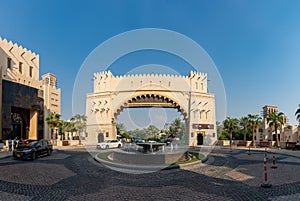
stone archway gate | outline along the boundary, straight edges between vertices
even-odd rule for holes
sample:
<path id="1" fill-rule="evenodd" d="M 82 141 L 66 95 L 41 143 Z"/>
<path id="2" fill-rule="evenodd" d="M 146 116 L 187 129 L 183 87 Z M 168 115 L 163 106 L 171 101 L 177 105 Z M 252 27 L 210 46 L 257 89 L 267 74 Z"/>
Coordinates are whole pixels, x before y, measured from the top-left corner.
<path id="1" fill-rule="evenodd" d="M 103 135 L 105 140 L 110 139 L 116 139 L 116 127 L 117 117 L 124 108 L 138 108 L 153 107 L 176 108 L 183 116 L 186 124 L 185 139 L 185 144 L 193 146 L 197 144 L 197 132 L 205 133 L 204 140 L 204 144 L 211 145 L 217 140 L 215 120 L 215 100 L 214 95 L 207 92 L 207 74 L 198 72 L 191 71 L 188 76 L 153 74 L 115 76 L 109 71 L 94 73 L 94 92 L 86 95 L 87 131 L 88 135 L 86 143 L 91 144 L 97 144 L 97 139 L 99 134 Z"/>

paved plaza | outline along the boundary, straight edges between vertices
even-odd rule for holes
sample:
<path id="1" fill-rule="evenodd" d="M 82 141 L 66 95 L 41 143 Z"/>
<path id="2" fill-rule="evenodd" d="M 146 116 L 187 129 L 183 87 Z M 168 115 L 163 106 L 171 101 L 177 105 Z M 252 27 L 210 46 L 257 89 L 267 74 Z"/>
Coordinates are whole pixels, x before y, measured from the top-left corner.
<path id="1" fill-rule="evenodd" d="M 146 174 L 127 174 L 109 169 L 94 161 L 92 156 L 81 147 L 62 150 L 56 149 L 51 156 L 38 159 L 34 161 L 26 161 L 14 160 L 10 157 L 1 157 L 0 162 L 0 200 L 275 200 L 300 200 L 300 160 L 298 151 L 292 152 L 295 156 L 285 155 L 289 153 L 282 151 L 275 154 L 277 169 L 272 169 L 272 154 L 268 153 L 268 158 L 267 166 L 269 183 L 273 186 L 268 189 L 259 187 L 263 182 L 263 164 L 264 152 L 254 150 L 250 156 L 246 150 L 235 150 L 231 152 L 227 149 L 218 147 L 210 154 L 206 163 L 181 169 L 164 170 Z"/>

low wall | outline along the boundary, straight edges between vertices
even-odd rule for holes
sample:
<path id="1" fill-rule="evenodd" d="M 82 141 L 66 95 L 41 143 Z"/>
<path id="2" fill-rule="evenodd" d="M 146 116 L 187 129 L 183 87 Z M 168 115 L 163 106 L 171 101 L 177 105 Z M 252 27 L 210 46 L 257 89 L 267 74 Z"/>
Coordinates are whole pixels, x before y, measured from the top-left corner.
<path id="1" fill-rule="evenodd" d="M 59 140 L 57 142 L 56 140 L 56 145 L 59 146 L 75 146 L 80 145 L 80 141 L 78 140 L 61 140 L 63 141 Z"/>
<path id="2" fill-rule="evenodd" d="M 157 153 L 151 154 L 153 153 L 145 154 L 136 152 L 136 153 L 119 151 L 111 153 L 111 156 L 114 161 L 116 161 L 127 164 L 147 165 L 154 165 L 171 164 L 178 161 L 178 159 L 182 157 L 184 154 L 184 152 L 177 152 L 164 154 L 162 153 Z"/>

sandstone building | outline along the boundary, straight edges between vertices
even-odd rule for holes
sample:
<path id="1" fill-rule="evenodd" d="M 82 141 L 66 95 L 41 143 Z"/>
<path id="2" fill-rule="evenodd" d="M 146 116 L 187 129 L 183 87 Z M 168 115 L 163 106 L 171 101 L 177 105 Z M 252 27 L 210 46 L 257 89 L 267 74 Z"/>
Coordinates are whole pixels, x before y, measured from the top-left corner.
<path id="1" fill-rule="evenodd" d="M 207 74 L 193 71 L 187 76 L 152 74 L 127 75 L 123 76 L 115 76 L 109 71 L 94 73 L 94 89 L 93 93 L 87 94 L 86 101 L 87 128 L 88 136 L 88 143 L 91 144 L 103 141 L 109 139 L 116 139 L 116 124 L 118 116 L 124 108 L 143 108 L 152 107 L 173 108 L 178 110 L 182 115 L 185 121 L 186 129 L 183 133 L 184 137 L 184 143 L 188 145 L 212 145 L 217 139 L 215 122 L 215 99 L 214 94 L 208 93 L 207 86 Z"/>
<path id="2" fill-rule="evenodd" d="M 259 142 L 276 141 L 276 137 L 274 127 L 270 127 L 267 121 L 268 115 L 273 112 L 277 113 L 278 112 L 278 108 L 277 106 L 269 105 L 264 105 L 262 115 L 263 117 L 260 129 L 259 128 L 257 133 L 256 131 L 256 141 Z M 284 124 L 280 126 L 277 130 L 279 141 L 283 143 L 288 142 L 293 142 L 300 141 L 300 134 L 298 126 L 294 126 L 288 125 L 288 118 L 287 116 L 283 116 L 283 122 Z"/>
<path id="3" fill-rule="evenodd" d="M 49 73 L 42 76 L 42 80 L 39 79 L 39 55 L 17 44 L 0 37 L 0 109 L 1 113 L 0 128 L 0 139 L 7 139 L 17 137 L 27 139 L 34 139 L 49 138 L 49 130 L 45 122 L 45 119 L 50 112 L 56 113 L 60 114 L 60 100 L 61 90 L 56 87 L 56 76 Z"/>

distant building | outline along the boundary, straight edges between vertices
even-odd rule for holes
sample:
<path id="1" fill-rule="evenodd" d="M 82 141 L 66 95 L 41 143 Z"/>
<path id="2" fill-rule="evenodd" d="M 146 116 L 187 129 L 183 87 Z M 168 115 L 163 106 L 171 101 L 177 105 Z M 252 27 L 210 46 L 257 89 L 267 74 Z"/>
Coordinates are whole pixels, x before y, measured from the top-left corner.
<path id="1" fill-rule="evenodd" d="M 276 137 L 274 127 L 270 127 L 267 121 L 268 116 L 269 114 L 274 112 L 278 112 L 278 108 L 277 106 L 265 105 L 263 108 L 263 117 L 261 127 L 256 134 L 256 141 L 265 141 L 263 142 L 270 141 L 276 141 Z M 283 120 L 284 124 L 280 126 L 277 130 L 278 136 L 280 142 L 296 142 L 298 139 L 300 142 L 300 137 L 298 129 L 298 126 L 292 126 L 288 125 L 288 117 L 286 116 L 285 115 Z"/>
<path id="2" fill-rule="evenodd" d="M 61 91 L 57 88 L 55 75 L 49 73 L 42 76 L 44 80 L 39 80 L 39 55 L 18 45 L 0 37 L 0 109 L 1 113 L 0 128 L 0 139 L 5 139 L 17 137 L 27 139 L 34 139 L 49 138 L 47 126 L 45 120 L 49 112 L 57 113 L 60 114 L 60 97 Z"/>

